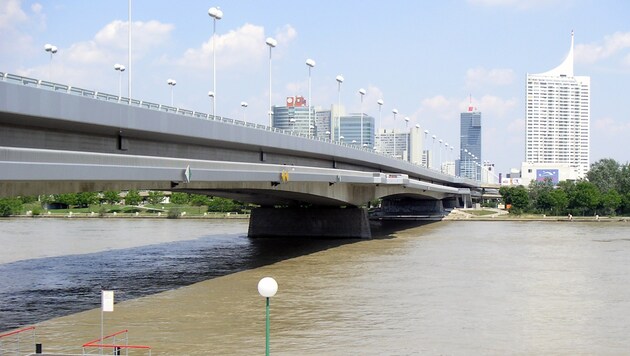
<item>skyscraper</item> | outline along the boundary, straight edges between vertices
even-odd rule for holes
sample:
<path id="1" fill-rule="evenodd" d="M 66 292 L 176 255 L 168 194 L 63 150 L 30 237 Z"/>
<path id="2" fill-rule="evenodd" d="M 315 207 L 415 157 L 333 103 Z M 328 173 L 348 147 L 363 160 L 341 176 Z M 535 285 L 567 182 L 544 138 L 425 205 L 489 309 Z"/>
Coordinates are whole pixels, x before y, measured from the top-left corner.
<path id="1" fill-rule="evenodd" d="M 273 106 L 273 115 L 272 119 L 273 127 L 305 135 L 317 135 L 315 126 L 309 128 L 309 110 L 311 110 L 311 115 L 315 117 L 315 113 L 312 107 L 306 105 L 306 100 L 300 96 L 294 97 L 287 97 L 286 106 Z"/>
<path id="2" fill-rule="evenodd" d="M 575 171 L 578 178 L 584 177 L 589 168 L 590 138 L 590 77 L 584 76 L 574 76 L 573 57 L 574 38 L 572 31 L 570 49 L 568 55 L 560 65 L 549 71 L 538 74 L 527 74 L 526 142 L 526 163 L 535 164 L 548 164 L 568 165 Z"/>
<path id="3" fill-rule="evenodd" d="M 479 179 L 480 175 L 482 158 L 481 151 L 481 139 L 482 135 L 481 118 L 481 112 L 476 110 L 473 106 L 469 106 L 468 111 L 460 114 L 460 157 L 457 175 L 472 179 Z"/>

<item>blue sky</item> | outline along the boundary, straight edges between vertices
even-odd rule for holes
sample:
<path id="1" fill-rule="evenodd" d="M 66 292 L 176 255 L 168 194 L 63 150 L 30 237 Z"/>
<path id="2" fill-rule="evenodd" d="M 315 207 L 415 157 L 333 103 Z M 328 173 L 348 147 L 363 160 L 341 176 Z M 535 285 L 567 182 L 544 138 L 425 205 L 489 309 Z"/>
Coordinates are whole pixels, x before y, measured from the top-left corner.
<path id="1" fill-rule="evenodd" d="M 365 88 L 364 111 L 378 118 L 377 99 L 384 99 L 381 127 L 404 129 L 404 116 L 459 149 L 459 113 L 466 110 L 469 99 L 482 113 L 483 137 L 482 158 L 495 163 L 500 173 L 519 166 L 524 158 L 526 73 L 541 73 L 559 65 L 569 50 L 571 29 L 575 31 L 575 75 L 591 76 L 591 162 L 608 157 L 623 163 L 630 161 L 626 140 L 630 135 L 630 112 L 625 105 L 630 98 L 627 84 L 630 80 L 630 1 L 553 0 L 367 1 L 350 0 L 294 1 L 200 1 L 132 0 L 133 43 L 132 82 L 133 98 L 170 104 L 169 78 L 175 79 L 174 100 L 176 106 L 210 113 L 212 104 L 206 93 L 212 89 L 212 22 L 207 8 L 218 5 L 225 15 L 217 24 L 217 115 L 242 118 L 241 101 L 248 102 L 246 120 L 266 124 L 269 87 L 267 36 L 279 41 L 273 52 L 273 104 L 282 105 L 287 95 L 308 95 L 308 72 L 305 60 L 312 57 L 317 63 L 312 72 L 312 105 L 327 107 L 337 102 L 336 75 L 343 74 L 342 103 L 350 111 L 359 111 L 360 101 L 359 88 Z M 53 1 L 1 0 L 0 11 L 0 70 L 117 94 L 119 77 L 112 67 L 116 63 L 127 65 L 127 0 Z M 43 48 L 47 42 L 60 48 L 51 63 Z M 127 71 L 123 75 L 123 95 L 127 95 Z M 395 107 L 400 112 L 395 122 L 391 110 Z"/>

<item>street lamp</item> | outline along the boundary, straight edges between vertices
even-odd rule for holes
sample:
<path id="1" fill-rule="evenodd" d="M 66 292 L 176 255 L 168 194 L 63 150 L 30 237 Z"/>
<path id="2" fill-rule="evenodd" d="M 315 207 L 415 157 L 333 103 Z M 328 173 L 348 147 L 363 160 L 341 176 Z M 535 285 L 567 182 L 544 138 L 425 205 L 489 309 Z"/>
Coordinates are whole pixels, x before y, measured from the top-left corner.
<path id="1" fill-rule="evenodd" d="M 432 146 L 432 154 L 434 154 L 435 145 L 436 137 L 437 139 L 436 135 L 433 135 L 432 137 L 433 141 Z M 432 168 L 434 167 L 429 167 Z"/>
<path id="2" fill-rule="evenodd" d="M 428 169 L 429 167 L 429 162 L 428 147 L 428 143 L 426 143 L 425 158 L 425 165 Z M 426 142 L 428 137 L 429 131 L 430 130 L 426 130 L 424 131 L 425 137 L 424 141 Z M 424 144 L 422 145 L 424 146 Z M 422 148 L 424 149 L 424 147 Z"/>
<path id="3" fill-rule="evenodd" d="M 169 79 L 168 78 L 167 83 L 171 88 L 171 105 L 173 108 L 173 89 L 176 84 L 176 81 L 173 79 Z"/>
<path id="4" fill-rule="evenodd" d="M 270 37 L 266 38 L 266 43 L 269 47 L 269 111 L 269 125 L 271 128 L 272 124 L 272 89 L 272 48 L 276 47 L 278 42 L 274 39 Z"/>
<path id="5" fill-rule="evenodd" d="M 341 138 L 340 125 L 340 117 L 341 99 L 340 95 L 341 85 L 343 83 L 344 79 L 343 75 L 339 75 L 335 78 L 338 83 L 338 100 L 337 117 L 338 137 Z M 333 128 L 333 133 L 334 131 L 334 126 Z"/>
<path id="6" fill-rule="evenodd" d="M 266 355 L 268 356 L 270 353 L 269 341 L 270 339 L 270 298 L 274 296 L 277 292 L 278 288 L 278 283 L 271 277 L 263 277 L 259 282 L 257 287 L 260 295 L 266 298 Z"/>
<path id="7" fill-rule="evenodd" d="M 216 43 L 216 21 L 222 19 L 224 13 L 219 8 L 215 7 L 211 7 L 208 11 L 208 15 L 213 18 L 213 34 L 212 41 L 213 63 L 213 92 L 212 90 L 213 105 L 212 114 L 214 119 L 216 111 L 216 102 L 215 98 L 216 92 L 216 53 L 215 49 Z"/>
<path id="8" fill-rule="evenodd" d="M 393 109 L 392 112 L 394 116 L 393 133 L 393 150 L 394 158 L 396 158 L 396 134 L 395 130 L 396 116 L 398 114 L 398 110 L 397 109 Z"/>
<path id="9" fill-rule="evenodd" d="M 291 126 L 291 132 L 293 135 L 294 131 L 294 127 L 296 120 L 295 118 L 291 118 L 290 120 L 289 118 L 289 122 Z"/>
<path id="10" fill-rule="evenodd" d="M 117 71 L 119 71 L 119 93 L 118 97 L 120 102 L 121 95 L 122 77 L 122 72 L 126 70 L 125 66 L 117 63 L 114 65 L 114 69 Z"/>
<path id="11" fill-rule="evenodd" d="M 437 142 L 439 142 L 439 164 L 440 172 L 442 172 L 442 154 L 442 148 L 443 140 L 441 139 Z"/>
<path id="12" fill-rule="evenodd" d="M 46 52 L 49 52 L 50 54 L 49 69 L 49 81 L 52 81 L 52 62 L 53 54 L 57 53 L 58 49 L 56 46 L 49 44 L 45 44 L 44 48 Z"/>
<path id="13" fill-rule="evenodd" d="M 309 128 L 309 132 L 308 134 L 310 138 L 311 136 L 311 126 L 312 128 L 311 109 L 312 106 L 311 101 L 311 70 L 314 66 L 315 68 L 316 63 L 314 60 L 310 58 L 306 60 L 306 64 L 308 68 L 308 73 L 309 77 L 308 79 L 309 91 L 308 106 L 309 114 L 308 112 Z"/>
<path id="14" fill-rule="evenodd" d="M 410 154 L 409 153 L 409 144 L 410 132 L 408 129 L 409 119 L 410 121 L 409 117 L 404 117 L 406 128 L 407 139 L 405 140 L 406 144 L 407 160 L 409 161 Z"/>
<path id="15" fill-rule="evenodd" d="M 212 101 L 212 115 L 213 119 L 215 118 L 214 105 L 215 96 L 215 92 L 213 91 L 209 91 L 208 94 Z"/>
<path id="16" fill-rule="evenodd" d="M 361 102 L 360 107 L 360 145 L 363 146 L 363 137 L 364 133 L 363 126 L 363 98 L 366 93 L 366 90 L 362 88 L 360 88 L 358 92 L 359 92 L 361 100 L 359 101 Z"/>
<path id="17" fill-rule="evenodd" d="M 244 101 L 243 100 L 240 104 L 241 108 L 242 106 L 243 121 L 246 121 L 245 114 L 245 110 L 248 106 L 248 103 Z"/>

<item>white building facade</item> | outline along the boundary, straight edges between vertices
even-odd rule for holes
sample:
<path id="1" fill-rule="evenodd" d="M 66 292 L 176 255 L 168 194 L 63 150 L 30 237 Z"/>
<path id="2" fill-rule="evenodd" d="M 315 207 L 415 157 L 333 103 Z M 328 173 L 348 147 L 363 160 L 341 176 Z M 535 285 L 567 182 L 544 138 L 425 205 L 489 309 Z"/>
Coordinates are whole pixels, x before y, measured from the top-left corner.
<path id="1" fill-rule="evenodd" d="M 526 164 L 543 164 L 550 169 L 556 164 L 574 168 L 579 178 L 585 177 L 590 165 L 589 157 L 590 151 L 590 77 L 584 76 L 575 76 L 573 70 L 573 49 L 574 41 L 572 32 L 570 50 L 564 61 L 557 67 L 547 72 L 536 74 L 527 74 L 526 103 Z"/>

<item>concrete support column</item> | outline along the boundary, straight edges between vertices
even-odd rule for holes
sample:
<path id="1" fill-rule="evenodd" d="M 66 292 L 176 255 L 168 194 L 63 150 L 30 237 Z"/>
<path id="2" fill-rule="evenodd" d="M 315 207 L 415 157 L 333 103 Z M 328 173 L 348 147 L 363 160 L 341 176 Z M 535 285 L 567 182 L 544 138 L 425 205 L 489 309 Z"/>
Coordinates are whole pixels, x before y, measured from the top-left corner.
<path id="1" fill-rule="evenodd" d="M 249 225 L 248 237 L 286 237 L 290 236 L 303 237 L 363 238 L 371 238 L 371 232 L 368 218 L 367 209 L 357 208 L 318 207 L 302 208 L 267 208 L 263 207 L 252 210 Z"/>

